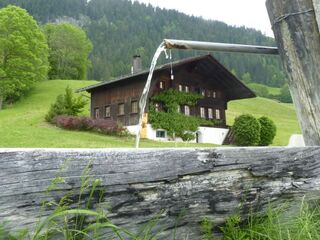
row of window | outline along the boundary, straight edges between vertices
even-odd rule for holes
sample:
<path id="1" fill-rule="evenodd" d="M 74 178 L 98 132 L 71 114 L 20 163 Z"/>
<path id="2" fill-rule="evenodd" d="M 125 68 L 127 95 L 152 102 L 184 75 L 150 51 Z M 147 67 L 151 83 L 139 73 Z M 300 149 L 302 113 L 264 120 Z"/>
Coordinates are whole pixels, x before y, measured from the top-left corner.
<path id="1" fill-rule="evenodd" d="M 214 98 L 217 98 L 218 96 L 216 91 L 212 90 L 200 89 L 199 92 L 202 96 L 212 98 L 210 97 Z M 190 92 L 190 87 L 185 85 L 186 86 L 180 85 L 178 85 L 178 89 L 181 93 L 182 91 L 186 92 Z"/>
<path id="2" fill-rule="evenodd" d="M 138 102 L 136 101 L 132 101 L 131 104 L 131 113 L 135 114 L 138 113 Z M 125 115 L 125 105 L 124 103 L 120 103 L 119 105 L 118 103 L 118 116 Z M 111 117 L 111 106 L 109 105 L 110 106 L 105 106 L 105 108 L 104 117 L 109 118 L 107 117 Z M 94 112 L 95 114 L 95 118 L 100 118 L 100 110 L 99 108 L 95 108 Z"/>
<path id="3" fill-rule="evenodd" d="M 207 108 L 207 109 L 204 107 L 200 107 L 200 117 L 203 118 L 213 119 L 214 118 L 213 113 L 213 108 Z M 220 109 L 215 109 L 215 119 L 220 120 L 221 118 L 221 113 Z"/>
<path id="4" fill-rule="evenodd" d="M 203 118 L 213 119 L 214 117 L 213 112 L 214 114 L 213 108 L 209 108 L 201 107 L 199 108 L 200 112 L 200 117 Z M 184 105 L 183 108 L 183 113 L 188 116 L 190 116 L 190 106 L 186 105 Z M 221 119 L 221 113 L 220 109 L 215 109 L 215 118 L 219 120 Z M 155 109 L 157 112 L 161 110 L 160 107 L 161 107 L 159 103 L 156 103 L 155 105 Z M 181 106 L 178 106 L 177 111 L 178 112 L 180 113 L 181 111 Z"/>
<path id="5" fill-rule="evenodd" d="M 200 89 L 199 92 L 202 96 L 212 98 L 210 97 L 214 98 L 218 98 L 218 95 L 216 91 L 212 90 Z M 189 91 L 190 93 L 190 87 L 186 85 L 182 85 L 180 84 L 178 85 L 178 89 L 180 92 L 184 92 L 183 91 L 188 93 Z M 165 89 L 165 81 L 160 81 L 159 84 L 159 88 L 161 89 Z"/>
<path id="6" fill-rule="evenodd" d="M 213 108 L 210 108 L 200 107 L 200 117 L 203 118 L 213 119 L 214 117 L 213 112 L 214 114 Z M 136 101 L 132 101 L 131 104 L 131 113 L 134 114 L 138 113 L 138 102 Z M 118 103 L 118 115 L 120 116 L 125 115 L 125 107 L 124 103 L 120 103 L 119 105 Z M 110 106 L 105 106 L 105 110 L 104 115 L 105 118 L 111 117 L 111 106 L 109 105 Z M 188 116 L 190 116 L 190 106 L 184 104 L 183 109 L 183 113 Z M 221 113 L 220 109 L 215 109 L 215 118 L 219 120 L 220 118 L 221 120 Z M 95 116 L 95 118 L 100 118 L 100 110 L 99 108 L 95 108 L 94 112 Z M 157 103 L 155 105 L 155 109 L 156 111 L 160 111 L 160 105 L 161 104 Z M 177 112 L 181 112 L 181 106 L 178 106 Z"/>

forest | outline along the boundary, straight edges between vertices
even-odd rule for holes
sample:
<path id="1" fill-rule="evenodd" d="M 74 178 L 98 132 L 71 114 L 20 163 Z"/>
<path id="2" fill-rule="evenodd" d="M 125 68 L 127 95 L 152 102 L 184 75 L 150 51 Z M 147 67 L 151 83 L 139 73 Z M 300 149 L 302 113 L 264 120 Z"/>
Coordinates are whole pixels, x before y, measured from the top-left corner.
<path id="1" fill-rule="evenodd" d="M 88 79 L 99 80 L 108 80 L 130 72 L 132 56 L 138 54 L 142 56 L 143 66 L 147 68 L 156 48 L 164 38 L 186 39 L 190 40 L 248 44 L 274 46 L 275 40 L 264 35 L 259 31 L 242 27 L 234 27 L 218 21 L 207 20 L 197 17 L 186 15 L 175 10 L 162 9 L 139 3 L 135 1 L 121 0 L 78 0 L 1 0 L 0 8 L 11 4 L 19 6 L 25 9 L 42 25 L 51 22 L 70 22 L 83 28 L 93 44 L 93 50 L 90 56 L 91 64 L 88 70 Z M 257 55 L 221 53 L 212 54 L 241 79 L 280 88 L 286 81 L 280 65 L 279 57 Z M 174 61 L 189 56 L 199 55 L 205 53 L 194 51 L 176 51 L 172 52 Z M 167 63 L 164 57 L 159 63 Z"/>

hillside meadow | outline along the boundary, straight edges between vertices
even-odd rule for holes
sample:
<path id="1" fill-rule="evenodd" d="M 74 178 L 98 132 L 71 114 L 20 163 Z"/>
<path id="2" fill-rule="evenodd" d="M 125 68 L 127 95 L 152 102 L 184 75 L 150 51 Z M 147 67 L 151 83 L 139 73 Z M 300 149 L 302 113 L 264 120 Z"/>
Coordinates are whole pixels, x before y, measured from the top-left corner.
<path id="1" fill-rule="evenodd" d="M 69 131 L 57 128 L 45 122 L 44 117 L 50 106 L 54 101 L 57 95 L 63 93 L 65 88 L 68 86 L 75 90 L 95 83 L 97 82 L 91 81 L 59 80 L 52 80 L 38 83 L 32 91 L 24 99 L 12 106 L 0 111 L 0 147 L 53 148 L 100 148 L 123 147 L 134 147 L 134 138 L 130 137 L 120 137 L 106 136 L 101 134 L 85 132 Z M 269 117 L 276 123 L 278 130 L 277 135 L 274 141 L 274 145 L 287 145 L 291 134 L 300 132 L 294 109 L 292 104 L 286 104 L 278 103 L 272 100 L 261 98 L 256 98 L 230 102 L 227 114 L 228 124 L 231 125 L 235 117 L 243 113 L 251 113 L 258 117 L 264 115 Z M 142 140 L 140 147 L 213 147 L 210 144 L 164 143 L 147 140 Z M 87 107 L 83 114 L 88 116 L 89 112 L 89 98 Z"/>

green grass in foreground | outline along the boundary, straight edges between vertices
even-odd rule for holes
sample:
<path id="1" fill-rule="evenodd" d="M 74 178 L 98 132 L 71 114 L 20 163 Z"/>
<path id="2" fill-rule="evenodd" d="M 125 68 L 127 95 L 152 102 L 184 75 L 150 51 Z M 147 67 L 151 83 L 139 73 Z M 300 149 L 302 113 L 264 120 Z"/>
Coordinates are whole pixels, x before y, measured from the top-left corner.
<path id="1" fill-rule="evenodd" d="M 223 240 L 320 240 L 320 205 L 316 202 L 307 203 L 303 201 L 299 207 L 298 205 L 292 206 L 275 206 L 270 205 L 265 214 L 259 216 L 251 214 L 245 220 L 238 215 L 233 216 L 228 219 L 225 225 L 221 229 L 224 234 Z"/>
<path id="2" fill-rule="evenodd" d="M 21 101 L 12 106 L 0 111 L 0 147 L 24 147 L 29 148 L 33 147 L 40 148 L 100 148 L 123 147 L 134 147 L 134 138 L 121 138 L 86 132 L 67 131 L 53 126 L 44 121 L 44 117 L 57 95 L 63 93 L 65 88 L 69 85 L 72 89 L 76 89 L 96 83 L 97 82 L 91 81 L 56 80 L 42 82 L 37 84 L 33 91 Z M 280 104 L 274 101 L 262 98 L 257 98 L 231 102 L 227 114 L 228 124 L 231 125 L 235 117 L 243 113 L 250 113 L 257 116 L 266 115 L 275 121 L 278 129 L 274 145 L 286 145 L 291 134 L 300 132 L 292 104 Z M 210 144 L 168 143 L 157 142 L 149 140 L 142 140 L 141 147 L 210 147 L 215 146 Z M 82 114 L 89 115 L 89 103 L 86 111 Z"/>

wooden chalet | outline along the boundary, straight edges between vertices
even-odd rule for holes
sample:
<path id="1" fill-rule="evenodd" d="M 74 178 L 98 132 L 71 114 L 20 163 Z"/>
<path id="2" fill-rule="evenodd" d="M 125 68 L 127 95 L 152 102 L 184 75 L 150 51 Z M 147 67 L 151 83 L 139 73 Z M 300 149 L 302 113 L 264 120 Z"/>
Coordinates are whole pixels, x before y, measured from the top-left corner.
<path id="1" fill-rule="evenodd" d="M 203 98 L 199 100 L 195 107 L 187 106 L 180 106 L 180 112 L 187 115 L 198 116 L 209 120 L 214 119 L 219 120 L 220 124 L 219 127 L 226 127 L 226 115 L 227 103 L 232 100 L 256 97 L 255 94 L 221 64 L 211 55 L 202 56 L 185 59 L 157 67 L 154 73 L 149 95 L 151 97 L 162 91 L 173 88 L 179 91 L 192 92 L 196 92 L 202 94 Z M 95 118 L 105 118 L 120 122 L 125 126 L 133 126 L 138 124 L 138 102 L 146 82 L 149 71 L 141 71 L 141 59 L 136 56 L 134 60 L 133 69 L 133 73 L 113 80 L 101 83 L 81 89 L 79 91 L 88 91 L 91 95 L 91 116 Z M 173 80 L 171 78 L 171 68 L 175 76 Z M 161 110 L 161 102 L 157 106 Z M 157 134 L 157 136 L 162 136 L 165 134 Z M 148 111 L 148 106 L 146 109 L 146 116 Z"/>

